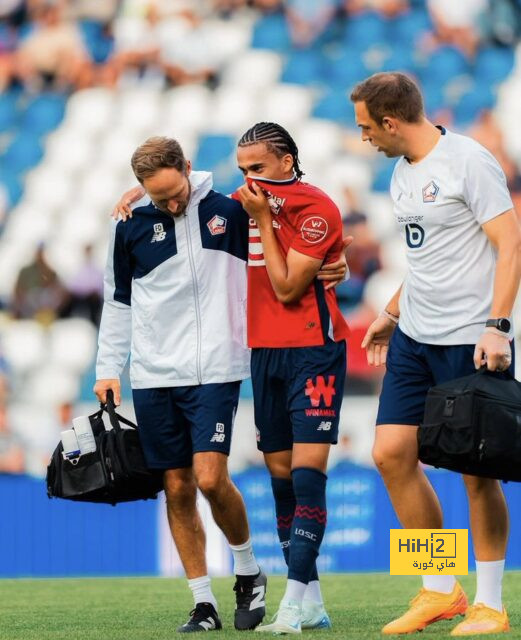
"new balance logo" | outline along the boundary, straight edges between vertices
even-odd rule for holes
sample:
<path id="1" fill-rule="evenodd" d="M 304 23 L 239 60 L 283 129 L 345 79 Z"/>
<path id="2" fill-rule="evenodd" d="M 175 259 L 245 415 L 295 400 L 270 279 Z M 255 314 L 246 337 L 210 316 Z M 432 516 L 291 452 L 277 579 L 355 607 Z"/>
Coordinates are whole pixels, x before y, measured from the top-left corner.
<path id="1" fill-rule="evenodd" d="M 331 430 L 332 422 L 328 421 L 322 421 L 318 427 L 317 430 L 327 431 Z"/>
<path id="2" fill-rule="evenodd" d="M 163 224 L 161 223 L 156 223 L 158 224 L 154 224 L 153 229 L 154 227 L 154 233 L 151 240 L 151 243 L 159 242 L 164 240 L 166 236 L 166 232 L 164 231 Z"/>
<path id="3" fill-rule="evenodd" d="M 265 606 L 265 585 L 260 585 L 252 588 L 252 593 L 254 596 L 251 601 L 249 609 L 250 611 L 255 609 L 260 608 Z"/>
<path id="4" fill-rule="evenodd" d="M 225 441 L 225 428 L 224 423 L 216 423 L 216 430 L 211 439 L 210 442 L 216 442 L 221 443 Z"/>

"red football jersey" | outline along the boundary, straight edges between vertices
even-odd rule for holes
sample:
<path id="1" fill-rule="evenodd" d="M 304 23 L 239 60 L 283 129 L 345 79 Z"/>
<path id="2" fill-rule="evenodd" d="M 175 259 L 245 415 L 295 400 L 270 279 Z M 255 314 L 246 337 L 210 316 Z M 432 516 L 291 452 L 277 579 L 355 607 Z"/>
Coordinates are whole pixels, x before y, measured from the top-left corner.
<path id="1" fill-rule="evenodd" d="M 315 278 L 298 303 L 285 305 L 278 300 L 273 290 L 265 264 L 259 230 L 254 220 L 250 218 L 249 227 L 248 293 L 247 311 L 248 323 L 248 343 L 250 347 L 267 347 L 278 348 L 316 346 L 324 344 L 328 336 L 335 341 L 345 340 L 350 332 L 339 308 L 334 289 L 325 290 L 322 282 Z M 285 257 L 290 248 L 308 256 L 322 260 L 324 264 L 337 260 L 342 250 L 342 228 L 340 212 L 331 199 L 318 188 L 294 178 L 287 181 L 275 181 L 256 177 L 254 182 L 264 190 L 271 208 L 273 225 L 282 252 Z"/>

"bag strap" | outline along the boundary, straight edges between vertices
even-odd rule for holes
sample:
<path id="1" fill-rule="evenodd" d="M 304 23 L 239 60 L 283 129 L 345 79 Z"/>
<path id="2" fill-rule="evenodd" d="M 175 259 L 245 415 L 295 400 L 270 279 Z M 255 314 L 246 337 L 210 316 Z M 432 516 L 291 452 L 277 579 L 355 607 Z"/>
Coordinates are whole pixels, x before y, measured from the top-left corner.
<path id="1" fill-rule="evenodd" d="M 120 415 L 116 412 L 114 400 L 113 391 L 109 389 L 106 396 L 106 404 L 101 404 L 101 409 L 108 413 L 110 422 L 114 430 L 117 432 L 121 431 L 120 422 L 134 429 L 137 429 L 137 425 L 136 425 L 129 420 Z"/>
<path id="2" fill-rule="evenodd" d="M 476 373 L 483 375 L 487 375 L 499 377 L 505 376 L 507 378 L 511 380 L 515 380 L 515 376 L 511 373 L 510 368 L 503 371 L 492 371 L 488 370 L 487 365 L 483 364 Z"/>

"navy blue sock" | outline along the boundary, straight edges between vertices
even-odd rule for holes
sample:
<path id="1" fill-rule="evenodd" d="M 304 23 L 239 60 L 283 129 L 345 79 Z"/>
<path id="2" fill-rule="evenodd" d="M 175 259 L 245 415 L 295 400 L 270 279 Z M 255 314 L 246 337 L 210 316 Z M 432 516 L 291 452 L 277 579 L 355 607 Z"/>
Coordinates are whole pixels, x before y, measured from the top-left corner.
<path id="1" fill-rule="evenodd" d="M 296 504 L 296 500 L 293 488 L 293 484 L 292 480 L 281 478 L 271 477 L 272 490 L 275 502 L 275 509 L 277 521 L 277 531 L 282 551 L 284 555 L 285 562 L 289 567 L 291 525 L 293 520 Z"/>
<path id="2" fill-rule="evenodd" d="M 318 470 L 305 467 L 300 467 L 292 470 L 293 487 L 297 503 L 291 529 L 289 567 L 288 578 L 305 583 L 317 578 L 313 577 L 313 567 L 316 573 L 316 560 L 323 537 L 327 520 L 326 499 L 326 486 L 327 476 Z"/>

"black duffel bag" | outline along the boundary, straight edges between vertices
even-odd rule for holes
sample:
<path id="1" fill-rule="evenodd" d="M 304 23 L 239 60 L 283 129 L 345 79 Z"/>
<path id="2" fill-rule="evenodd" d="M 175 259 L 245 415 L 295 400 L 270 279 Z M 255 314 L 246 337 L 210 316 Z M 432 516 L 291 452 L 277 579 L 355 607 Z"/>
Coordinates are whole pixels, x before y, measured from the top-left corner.
<path id="1" fill-rule="evenodd" d="M 162 472 L 149 470 L 146 465 L 136 425 L 127 419 L 116 413 L 112 391 L 107 391 L 107 404 L 101 406 L 99 411 L 89 416 L 96 444 L 96 451 L 82 455 L 72 460 L 63 457 L 63 447 L 61 441 L 52 455 L 46 478 L 48 496 L 76 501 L 113 504 L 143 499 L 155 499 L 159 491 L 163 490 Z M 107 412 L 112 428 L 107 430 L 102 417 Z"/>
<path id="2" fill-rule="evenodd" d="M 419 460 L 427 464 L 470 475 L 493 478 L 509 481 L 521 481 L 521 383 L 514 379 L 510 373 L 497 374 L 482 368 L 477 373 L 432 387 L 427 394 L 424 419 L 418 431 Z"/>

